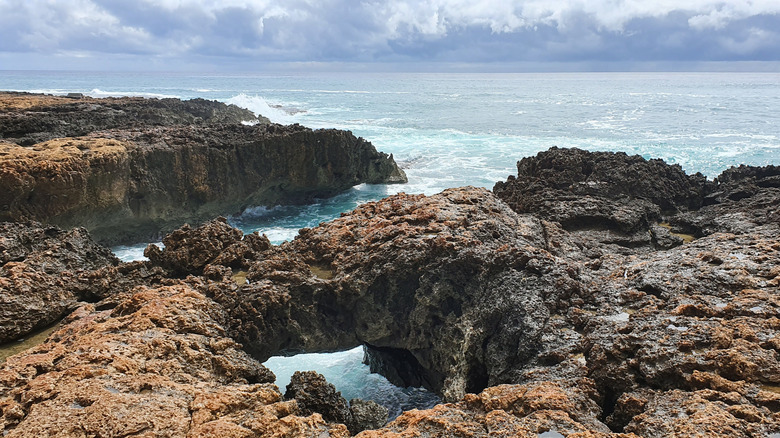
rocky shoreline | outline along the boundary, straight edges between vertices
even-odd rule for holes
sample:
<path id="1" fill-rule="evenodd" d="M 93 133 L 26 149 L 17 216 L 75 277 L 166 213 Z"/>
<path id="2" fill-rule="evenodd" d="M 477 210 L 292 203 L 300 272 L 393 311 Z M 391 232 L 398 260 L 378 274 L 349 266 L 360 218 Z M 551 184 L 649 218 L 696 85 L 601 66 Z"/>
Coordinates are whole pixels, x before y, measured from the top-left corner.
<path id="1" fill-rule="evenodd" d="M 780 166 L 731 168 L 712 181 L 659 161 L 621 154 L 553 148 L 518 162 L 518 174 L 488 190 L 474 187 L 454 188 L 433 196 L 400 194 L 361 206 L 328 223 L 300 231 L 295 240 L 276 246 L 259 234 L 244 235 L 219 218 L 198 227 L 185 226 L 165 236 L 163 249 L 149 245 L 146 262 L 120 263 L 79 228 L 67 231 L 34 223 L 7 223 L 0 227 L 0 292 L 3 340 L 12 340 L 68 315 L 44 343 L 9 358 L 0 370 L 0 423 L 8 436 L 212 436 L 509 437 L 565 436 L 570 437 L 776 437 L 780 429 Z M 446 400 L 432 409 L 408 411 L 385 426 L 380 407 L 360 401 L 347 402 L 317 374 L 299 373 L 283 395 L 261 362 L 273 355 L 346 349 L 364 344 L 371 369 L 400 385 L 426 385 Z M 136 134 L 124 130 L 113 139 L 120 142 Z"/>
<path id="2" fill-rule="evenodd" d="M 0 93 L 0 184 L 4 189 L 0 194 L 0 221 L 37 221 L 66 228 L 83 226 L 101 243 L 112 244 L 157 240 L 185 223 L 200 224 L 222 214 L 239 213 L 247 207 L 311 202 L 315 198 L 332 196 L 361 183 L 403 183 L 407 178 L 391 156 L 379 152 L 368 142 L 343 130 L 313 130 L 296 125 L 288 126 L 275 125 L 235 106 L 199 99 L 195 100 L 123 98 L 95 99 L 83 97 L 77 99 L 20 93 Z"/>

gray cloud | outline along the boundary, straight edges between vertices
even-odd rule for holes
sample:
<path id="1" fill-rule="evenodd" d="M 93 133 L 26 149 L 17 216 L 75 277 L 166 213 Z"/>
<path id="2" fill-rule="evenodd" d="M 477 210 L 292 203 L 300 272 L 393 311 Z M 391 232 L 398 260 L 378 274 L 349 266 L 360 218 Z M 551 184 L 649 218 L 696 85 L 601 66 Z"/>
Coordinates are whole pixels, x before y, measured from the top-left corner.
<path id="1" fill-rule="evenodd" d="M 216 58 L 233 65 L 262 62 L 418 62 L 617 62 L 734 61 L 780 61 L 780 3 L 775 0 L 689 0 L 682 6 L 678 0 L 636 1 L 528 0 L 524 1 L 484 0 L 477 2 L 462 0 L 234 0 L 80 0 L 58 1 L 32 0 L 0 0 L 0 49 L 6 64 L 13 53 L 35 56 L 73 60 L 113 56 L 213 62 Z"/>

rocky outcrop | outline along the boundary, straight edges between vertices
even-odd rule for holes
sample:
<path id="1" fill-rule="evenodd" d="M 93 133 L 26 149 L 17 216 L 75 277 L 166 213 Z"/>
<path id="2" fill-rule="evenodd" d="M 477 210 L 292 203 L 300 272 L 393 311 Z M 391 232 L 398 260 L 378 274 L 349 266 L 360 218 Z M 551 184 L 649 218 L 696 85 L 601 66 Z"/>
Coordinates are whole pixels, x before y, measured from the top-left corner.
<path id="1" fill-rule="evenodd" d="M 341 395 L 332 384 L 328 383 L 323 376 L 313 371 L 300 372 L 296 371 L 293 375 L 290 383 L 286 387 L 285 398 L 295 400 L 302 414 L 320 413 L 325 421 L 346 424 L 351 434 L 356 434 L 367 429 L 377 429 L 383 426 L 387 422 L 388 414 L 387 409 L 372 401 L 366 401 L 359 399 L 353 399 L 348 403 Z"/>
<path id="2" fill-rule="evenodd" d="M 360 183 L 405 183 L 406 178 L 391 156 L 377 152 L 371 144 L 342 130 L 312 130 L 296 125 L 286 127 L 267 124 L 247 126 L 237 122 L 247 114 L 236 108 L 215 102 L 141 99 L 88 100 L 82 104 L 63 98 L 65 103 L 33 95 L 32 100 L 43 100 L 45 104 L 19 110 L 20 103 L 3 113 L 7 117 L 23 116 L 31 120 L 22 126 L 0 123 L 8 131 L 1 135 L 25 144 L 20 133 L 46 141 L 25 147 L 9 142 L 0 142 L 0 185 L 5 189 L 0 195 L 0 221 L 35 220 L 64 227 L 84 226 L 100 241 L 109 244 L 143 240 L 156 240 L 185 223 L 199 224 L 222 214 L 237 213 L 250 206 L 311 202 L 314 198 L 331 196 Z M 62 132 L 46 124 L 47 116 L 76 127 Z M 107 108 L 119 113 L 105 123 L 101 115 Z M 63 135 L 81 135 L 77 137 L 55 138 Z M 72 121 L 62 114 L 81 118 Z M 8 99 L 8 95 L 0 95 L 0 102 Z M 84 105 L 99 107 L 88 111 Z"/>
<path id="3" fill-rule="evenodd" d="M 56 138 L 85 136 L 93 132 L 114 129 L 134 129 L 158 126 L 228 123 L 239 124 L 243 122 L 266 124 L 270 123 L 266 118 L 257 116 L 249 110 L 204 99 L 181 100 L 172 98 L 160 99 L 147 99 L 138 97 L 104 98 L 99 99 L 87 97 L 73 98 L 37 94 L 0 92 L 0 138 L 24 146 L 30 146 Z"/>
<path id="4" fill-rule="evenodd" d="M 398 368 L 399 384 L 427 386 L 451 399 L 512 379 L 518 362 L 533 360 L 552 317 L 565 300 L 574 299 L 581 291 L 574 268 L 546 251 L 542 223 L 536 218 L 515 214 L 483 188 L 449 189 L 436 196 L 399 195 L 362 206 L 330 223 L 311 229 L 303 229 L 295 240 L 265 252 L 250 266 L 246 278 L 249 283 L 232 292 L 218 287 L 208 294 L 232 311 L 235 338 L 261 360 L 279 352 L 339 350 L 363 344 L 402 359 L 414 373 Z"/>
<path id="5" fill-rule="evenodd" d="M 109 250 L 94 243 L 84 228 L 73 229 L 67 232 L 54 227 L 45 227 L 39 224 L 0 223 L 0 343 L 5 343 L 23 336 L 35 330 L 52 324 L 77 307 L 77 301 L 94 299 L 88 290 L 77 286 L 85 273 L 102 267 L 118 265 L 119 261 Z"/>
<path id="6" fill-rule="evenodd" d="M 509 177 L 506 182 L 498 182 L 492 191 L 518 213 L 532 213 L 548 220 L 558 222 L 567 231 L 587 230 L 593 235 L 592 231 L 609 231 L 598 237 L 601 242 L 631 247 L 651 244 L 648 229 L 664 216 L 701 207 L 712 184 L 701 174 L 686 175 L 679 165 L 669 165 L 660 160 L 646 160 L 638 155 L 630 156 L 624 153 L 592 152 L 576 149 L 562 149 L 554 147 L 533 157 L 524 158 L 517 163 L 518 175 Z"/>
<path id="7" fill-rule="evenodd" d="M 220 218 L 197 228 L 185 227 L 166 237 L 165 248 L 148 247 L 149 262 L 101 267 L 80 275 L 93 283 L 75 282 L 73 288 L 87 288 L 98 303 L 85 305 L 38 350 L 12 357 L 0 372 L 0 403 L 9 433 L 46 429 L 41 422 L 86 425 L 81 419 L 88 408 L 67 389 L 77 382 L 107 381 L 123 395 L 110 412 L 134 409 L 133 385 L 156 377 L 148 395 L 166 397 L 168 419 L 204 408 L 202 423 L 194 419 L 185 433 L 268 434 L 294 421 L 300 436 L 347 433 L 346 425 L 357 413 L 319 376 L 301 372 L 288 396 L 298 401 L 283 401 L 276 387 L 263 403 L 248 401 L 191 404 L 198 399 L 185 383 L 218 394 L 265 393 L 263 370 L 253 365 L 273 354 L 335 350 L 365 344 L 372 366 L 401 384 L 421 384 L 440 392 L 448 402 L 428 410 L 407 412 L 380 429 L 361 432 L 363 437 L 432 436 L 640 436 L 645 437 L 720 436 L 751 437 L 780 434 L 780 301 L 780 253 L 776 169 L 770 167 L 733 169 L 695 194 L 666 207 L 645 188 L 639 204 L 631 192 L 617 197 L 626 209 L 656 207 L 670 245 L 657 245 L 648 237 L 636 246 L 623 246 L 602 237 L 618 229 L 585 223 L 575 228 L 543 208 L 540 214 L 515 212 L 486 189 L 454 188 L 434 196 L 400 194 L 358 208 L 329 223 L 301 231 L 296 239 L 276 247 L 257 234 L 243 236 Z M 673 187 L 679 175 L 655 162 L 658 187 Z M 653 215 L 629 232 L 651 235 Z M 537 197 L 541 206 L 557 202 L 562 192 L 544 189 L 552 198 Z M 105 427 L 123 427 L 114 417 L 101 413 Z M 592 192 L 588 197 L 608 199 L 613 188 L 606 183 L 604 193 Z M 78 340 L 62 330 L 88 326 Z M 73 338 L 51 357 L 47 346 Z M 178 335 L 171 349 L 153 342 Z M 605 154 L 598 160 L 624 162 L 625 156 Z M 55 395 L 45 385 L 55 381 L 65 389 Z M 694 233 L 688 243 L 678 235 L 683 228 Z M 230 344 L 223 354 L 211 342 Z M 150 418 L 160 404 L 137 417 Z"/>
<path id="8" fill-rule="evenodd" d="M 273 382 L 273 374 L 241 350 L 239 345 L 225 336 L 223 326 L 226 316 L 223 309 L 196 291 L 183 285 L 152 288 L 139 287 L 115 308 L 102 310 L 88 304 L 75 311 L 49 339 L 26 354 L 10 357 L 0 372 L 0 423 L 5 435 L 16 437 L 63 436 L 148 436 L 187 437 L 230 436 L 239 437 L 262 436 L 349 437 L 346 426 L 326 423 L 319 414 L 301 415 L 296 401 L 285 401 Z"/>

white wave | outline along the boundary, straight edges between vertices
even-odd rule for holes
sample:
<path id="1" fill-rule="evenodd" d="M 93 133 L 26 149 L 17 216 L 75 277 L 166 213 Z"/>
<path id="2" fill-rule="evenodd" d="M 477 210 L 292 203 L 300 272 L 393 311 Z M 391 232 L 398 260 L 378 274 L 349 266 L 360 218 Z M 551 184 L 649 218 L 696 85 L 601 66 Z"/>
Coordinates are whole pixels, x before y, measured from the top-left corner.
<path id="1" fill-rule="evenodd" d="M 88 92 L 83 93 L 88 96 L 97 98 L 110 97 L 134 97 L 157 98 L 179 98 L 179 96 L 156 93 L 145 92 L 127 91 L 106 91 L 95 88 Z"/>
<path id="2" fill-rule="evenodd" d="M 276 376 L 276 383 L 283 391 L 295 371 L 303 371 L 314 370 L 321 374 L 348 400 L 354 398 L 360 398 L 364 400 L 372 400 L 388 408 L 390 419 L 395 419 L 403 410 L 414 409 L 428 409 L 440 401 L 434 394 L 421 388 L 404 388 L 396 387 L 378 374 L 370 373 L 368 366 L 362 363 L 363 357 L 363 347 L 357 347 L 351 350 L 331 353 L 305 353 L 290 357 L 272 357 L 264 363 Z"/>
<path id="3" fill-rule="evenodd" d="M 128 262 L 142 260 L 149 260 L 144 255 L 144 251 L 149 243 L 137 243 L 139 244 L 127 245 L 122 245 L 111 248 L 112 252 L 123 262 Z M 160 242 L 154 242 L 153 244 L 163 249 L 164 245 Z"/>
<path id="4" fill-rule="evenodd" d="M 7 91 L 16 92 L 22 92 L 38 94 L 60 95 L 64 95 L 73 92 L 78 92 L 73 90 L 57 89 L 7 89 Z"/>
<path id="5" fill-rule="evenodd" d="M 253 96 L 242 93 L 226 100 L 225 103 L 232 104 L 249 110 L 253 112 L 257 115 L 266 117 L 274 123 L 287 124 L 297 123 L 299 119 L 298 115 L 302 113 L 292 114 L 284 110 L 284 105 L 276 103 L 269 104 L 263 97 L 256 95 Z"/>

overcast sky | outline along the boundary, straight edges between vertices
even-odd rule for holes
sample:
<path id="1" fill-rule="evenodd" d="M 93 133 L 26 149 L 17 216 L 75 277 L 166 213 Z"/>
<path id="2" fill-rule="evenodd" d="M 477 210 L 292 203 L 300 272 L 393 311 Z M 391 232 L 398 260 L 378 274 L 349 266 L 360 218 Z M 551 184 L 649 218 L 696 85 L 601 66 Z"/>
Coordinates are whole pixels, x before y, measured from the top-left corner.
<path id="1" fill-rule="evenodd" d="M 630 69 L 643 66 L 682 66 L 711 65 L 778 65 L 780 60 L 780 0 L 406 0 L 0 0 L 0 69 L 168 69 L 205 68 L 221 70 L 265 69 L 272 65 L 325 66 L 393 66 L 413 70 L 437 65 L 511 66 L 550 66 L 554 69 Z"/>

